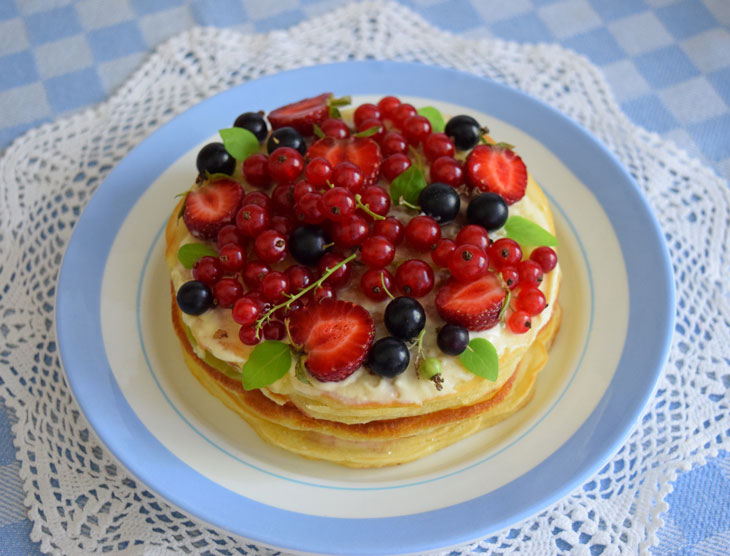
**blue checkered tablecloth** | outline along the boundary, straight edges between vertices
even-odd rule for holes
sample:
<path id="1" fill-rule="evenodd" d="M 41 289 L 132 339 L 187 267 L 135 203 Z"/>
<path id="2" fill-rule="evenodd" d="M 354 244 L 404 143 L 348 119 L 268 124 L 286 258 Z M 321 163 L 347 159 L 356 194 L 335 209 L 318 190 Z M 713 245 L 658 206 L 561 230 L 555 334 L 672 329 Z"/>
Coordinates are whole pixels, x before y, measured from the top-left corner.
<path id="1" fill-rule="evenodd" d="M 622 108 L 634 122 L 671 140 L 725 177 L 730 176 L 730 0 L 445 0 L 411 0 L 402 2 L 433 24 L 464 37 L 494 37 L 516 41 L 557 43 L 585 55 L 603 71 Z M 339 4 L 332 0 L 280 0 L 276 2 L 249 0 L 0 0 L 0 150 L 31 128 L 102 101 L 128 78 L 157 44 L 175 34 L 196 25 L 213 25 L 254 32 L 285 28 Z M 730 555 L 730 455 L 724 452 L 704 465 L 685 473 L 676 480 L 654 555 Z M 14 416 L 0 402 L 0 554 L 39 554 L 39 547 L 28 540 L 32 523 L 26 518 L 11 429 Z"/>

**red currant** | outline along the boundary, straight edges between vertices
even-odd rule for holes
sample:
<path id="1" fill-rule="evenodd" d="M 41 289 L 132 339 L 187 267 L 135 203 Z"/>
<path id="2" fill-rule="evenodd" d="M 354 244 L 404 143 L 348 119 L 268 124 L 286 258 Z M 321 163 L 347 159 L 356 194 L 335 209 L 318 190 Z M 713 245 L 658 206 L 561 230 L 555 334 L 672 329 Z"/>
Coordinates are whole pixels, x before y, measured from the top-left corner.
<path id="1" fill-rule="evenodd" d="M 425 140 L 431 132 L 432 127 L 429 120 L 425 116 L 415 115 L 407 119 L 402 126 L 403 134 L 411 145 L 416 146 Z"/>
<path id="2" fill-rule="evenodd" d="M 525 312 L 531 316 L 535 316 L 541 313 L 545 309 L 547 302 L 544 293 L 539 289 L 535 287 L 528 287 L 521 290 L 518 295 L 515 304 L 516 309 Z"/>
<path id="3" fill-rule="evenodd" d="M 294 209 L 294 199 L 293 195 L 294 185 L 290 183 L 282 184 L 275 187 L 271 194 L 271 198 L 273 213 L 283 215 L 293 215 Z"/>
<path id="4" fill-rule="evenodd" d="M 408 103 L 402 103 L 394 108 L 391 115 L 391 119 L 395 125 L 395 126 L 402 130 L 404 124 L 407 119 L 418 114 L 414 106 Z"/>
<path id="5" fill-rule="evenodd" d="M 387 191 L 382 187 L 375 185 L 371 185 L 364 189 L 361 194 L 361 202 L 368 206 L 369 210 L 378 215 L 383 216 L 387 215 L 391 206 L 391 200 Z"/>
<path id="6" fill-rule="evenodd" d="M 532 324 L 530 315 L 522 311 L 516 311 L 511 314 L 507 320 L 507 325 L 512 332 L 516 334 L 523 334 L 530 330 Z"/>
<path id="7" fill-rule="evenodd" d="M 391 182 L 399 175 L 411 166 L 411 160 L 404 154 L 396 153 L 385 158 L 382 163 L 380 171 L 382 175 L 387 181 Z"/>
<path id="8" fill-rule="evenodd" d="M 261 337 L 254 326 L 242 326 L 239 331 L 239 338 L 242 343 L 246 345 L 256 345 L 261 341 Z"/>
<path id="9" fill-rule="evenodd" d="M 335 290 L 331 285 L 324 284 L 316 288 L 315 288 L 313 292 L 309 292 L 313 303 L 318 303 L 326 299 L 333 299 L 337 296 Z"/>
<path id="10" fill-rule="evenodd" d="M 501 270 L 502 279 L 510 290 L 515 289 L 519 284 L 519 274 L 515 267 L 503 267 Z"/>
<path id="11" fill-rule="evenodd" d="M 268 168 L 269 174 L 274 181 L 280 183 L 291 183 L 300 175 L 304 168 L 304 160 L 300 152 L 291 147 L 279 147 L 270 154 L 268 161 Z"/>
<path id="12" fill-rule="evenodd" d="M 381 149 L 382 155 L 386 157 L 395 154 L 405 154 L 408 150 L 408 142 L 402 134 L 396 131 L 388 131 L 383 137 L 381 141 Z"/>
<path id="13" fill-rule="evenodd" d="M 455 153 L 455 147 L 452 139 L 443 133 L 431 133 L 423 142 L 423 150 L 428 160 L 432 162 L 443 156 L 453 157 Z"/>
<path id="14" fill-rule="evenodd" d="M 488 251 L 490 263 L 495 269 L 499 270 L 505 267 L 515 267 L 522 259 L 522 252 L 521 248 L 517 242 L 509 238 L 500 238 L 490 246 Z"/>
<path id="15" fill-rule="evenodd" d="M 265 299 L 273 303 L 278 303 L 283 301 L 290 290 L 289 280 L 284 273 L 277 271 L 271 271 L 262 278 L 260 291 Z"/>
<path id="16" fill-rule="evenodd" d="M 382 268 L 390 264 L 393 260 L 395 256 L 395 246 L 385 238 L 381 236 L 372 236 L 365 239 L 362 245 L 361 252 L 362 262 L 371 268 Z"/>
<path id="17" fill-rule="evenodd" d="M 381 120 L 381 114 L 379 108 L 375 105 L 371 103 L 366 103 L 357 107 L 353 115 L 353 120 L 356 127 L 360 130 L 360 124 L 364 121 L 370 119 Z"/>
<path id="18" fill-rule="evenodd" d="M 288 216 L 279 215 L 271 216 L 270 229 L 275 230 L 281 233 L 284 237 L 288 239 L 296 227 L 295 222 Z"/>
<path id="19" fill-rule="evenodd" d="M 362 187 L 364 183 L 364 176 L 362 170 L 356 165 L 351 162 L 341 162 L 334 166 L 331 176 L 331 181 L 333 185 L 345 188 L 354 193 L 357 193 Z"/>
<path id="20" fill-rule="evenodd" d="M 326 186 L 332 171 L 332 165 L 325 157 L 315 157 L 309 161 L 305 169 L 305 178 L 313 187 L 322 188 Z"/>
<path id="21" fill-rule="evenodd" d="M 379 235 L 384 237 L 390 241 L 395 246 L 399 245 L 403 240 L 405 236 L 405 228 L 399 219 L 390 215 L 384 220 L 376 220 L 373 224 L 373 235 Z"/>
<path id="22" fill-rule="evenodd" d="M 441 229 L 437 221 L 432 217 L 423 215 L 419 215 L 410 220 L 405 228 L 405 237 L 407 244 L 419 251 L 427 251 L 433 249 L 441 237 Z"/>
<path id="23" fill-rule="evenodd" d="M 238 229 L 235 224 L 227 224 L 220 229 L 217 235 L 217 245 L 219 249 L 230 242 L 242 246 L 244 238 Z"/>
<path id="24" fill-rule="evenodd" d="M 307 287 L 313 282 L 313 276 L 311 271 L 306 266 L 300 265 L 292 265 L 285 270 L 285 274 L 289 280 L 291 292 L 295 294 Z"/>
<path id="25" fill-rule="evenodd" d="M 243 173 L 246 180 L 249 184 L 255 187 L 264 188 L 268 187 L 271 181 L 268 169 L 268 157 L 261 153 L 255 153 L 246 158 L 243 164 Z"/>
<path id="26" fill-rule="evenodd" d="M 244 249 L 240 246 L 233 243 L 229 243 L 220 249 L 218 257 L 221 269 L 225 272 L 237 272 L 241 270 L 246 262 L 246 255 Z"/>
<path id="27" fill-rule="evenodd" d="M 530 254 L 529 259 L 538 263 L 541 267 L 544 273 L 547 273 L 553 270 L 557 264 L 557 260 L 558 260 L 556 252 L 551 248 L 547 246 L 542 246 L 533 250 Z"/>
<path id="28" fill-rule="evenodd" d="M 459 281 L 464 282 L 471 282 L 484 275 L 488 269 L 488 261 L 486 253 L 477 246 L 469 244 L 460 244 L 454 250 L 449 260 L 448 268 L 454 278 Z"/>
<path id="29" fill-rule="evenodd" d="M 286 330 L 285 325 L 281 321 L 277 321 L 271 320 L 264 324 L 262 328 L 263 337 L 267 340 L 283 340 L 286 335 Z"/>
<path id="30" fill-rule="evenodd" d="M 245 267 L 242 275 L 244 282 L 249 289 L 258 290 L 262 280 L 271 270 L 267 264 L 261 261 L 250 261 Z"/>
<path id="31" fill-rule="evenodd" d="M 486 253 L 489 248 L 489 239 L 487 230 L 480 226 L 471 224 L 462 228 L 457 235 L 455 240 L 457 245 L 466 244 L 471 244 L 476 246 Z"/>
<path id="32" fill-rule="evenodd" d="M 313 225 L 323 223 L 326 217 L 322 203 L 322 195 L 318 193 L 306 193 L 297 203 L 297 214 L 300 220 L 303 220 L 305 223 Z"/>
<path id="33" fill-rule="evenodd" d="M 442 238 L 437 243 L 431 254 L 432 261 L 439 267 L 444 268 L 448 268 L 449 260 L 456 247 L 456 243 L 452 239 Z"/>
<path id="34" fill-rule="evenodd" d="M 223 271 L 217 258 L 212 256 L 202 256 L 195 264 L 193 270 L 193 278 L 211 287 L 223 276 Z"/>
<path id="35" fill-rule="evenodd" d="M 461 186 L 464 182 L 465 177 L 462 164 L 451 156 L 442 156 L 433 161 L 429 169 L 430 179 L 431 183 L 436 182 L 445 183 L 455 188 Z"/>
<path id="36" fill-rule="evenodd" d="M 523 260 L 516 266 L 518 273 L 521 287 L 525 288 L 530 286 L 535 287 L 539 286 L 543 279 L 543 270 L 537 262 L 530 260 Z"/>
<path id="37" fill-rule="evenodd" d="M 403 294 L 417 298 L 425 295 L 430 292 L 434 284 L 434 275 L 433 271 L 429 265 L 420 259 L 411 259 L 403 263 L 396 269 L 395 282 L 398 288 Z"/>
<path id="38" fill-rule="evenodd" d="M 350 130 L 346 123 L 342 120 L 337 118 L 327 118 L 320 124 L 320 128 L 326 136 L 330 136 L 339 139 L 344 139 L 350 136 Z"/>
<path id="39" fill-rule="evenodd" d="M 335 187 L 326 191 L 322 196 L 321 202 L 323 211 L 326 217 L 330 220 L 338 222 L 355 212 L 356 204 L 354 195 L 347 189 L 343 187 Z"/>
<path id="40" fill-rule="evenodd" d="M 388 296 L 388 292 L 392 292 L 394 279 L 391 273 L 385 269 L 372 268 L 363 273 L 361 278 L 360 287 L 363 293 L 370 299 L 376 301 L 384 301 Z"/>
<path id="41" fill-rule="evenodd" d="M 402 103 L 397 97 L 391 96 L 386 96 L 379 100 L 377 105 L 381 113 L 381 116 L 385 118 L 391 118 L 394 110 Z"/>
<path id="42" fill-rule="evenodd" d="M 350 278 L 351 274 L 350 264 L 346 263 L 333 272 L 323 283 L 336 289 L 346 285 Z M 336 253 L 328 252 L 322 256 L 317 265 L 318 271 L 321 277 L 329 268 L 332 268 L 341 262 L 345 258 Z M 315 300 L 316 298 L 316 291 L 315 293 Z"/>
<path id="43" fill-rule="evenodd" d="M 337 246 L 347 248 L 360 245 L 369 234 L 369 228 L 366 220 L 357 214 L 352 214 L 345 217 L 330 228 L 331 237 L 333 241 Z"/>
<path id="44" fill-rule="evenodd" d="M 269 226 L 270 220 L 269 212 L 261 206 L 253 204 L 249 204 L 242 207 L 237 214 L 236 219 L 236 225 L 242 234 L 246 237 L 255 237 Z"/>
<path id="45" fill-rule="evenodd" d="M 270 213 L 272 208 L 272 203 L 270 198 L 264 193 L 260 191 L 254 191 L 245 194 L 242 199 L 241 206 L 252 204 L 258 205 L 265 209 Z"/>
<path id="46" fill-rule="evenodd" d="M 259 259 L 267 263 L 275 263 L 284 259 L 287 252 L 287 241 L 283 234 L 275 230 L 269 229 L 264 231 L 256 237 L 254 244 L 254 251 Z"/>
<path id="47" fill-rule="evenodd" d="M 271 308 L 271 304 L 265 300 L 263 296 L 260 291 L 256 290 L 251 290 L 243 295 L 242 299 L 244 298 L 252 300 L 259 308 L 259 313 L 262 314 L 266 312 Z"/>
<path id="48" fill-rule="evenodd" d="M 213 293 L 218 302 L 219 306 L 226 308 L 231 308 L 234 304 L 243 294 L 243 286 L 235 278 L 221 278 L 213 287 Z"/>
<path id="49" fill-rule="evenodd" d="M 261 307 L 257 301 L 250 297 L 243 296 L 237 300 L 233 306 L 232 313 L 233 320 L 237 323 L 244 326 L 252 325 L 257 321 L 261 314 Z"/>
<path id="50" fill-rule="evenodd" d="M 376 127 L 377 131 L 373 132 L 368 132 L 372 134 L 366 136 L 379 143 L 382 139 L 385 133 L 386 133 L 386 129 L 382 121 L 378 119 L 371 118 L 363 121 L 357 128 L 359 133 Z"/>
<path id="51" fill-rule="evenodd" d="M 303 180 L 296 183 L 292 191 L 292 194 L 295 204 L 307 193 L 316 192 L 315 188 L 310 182 Z"/>

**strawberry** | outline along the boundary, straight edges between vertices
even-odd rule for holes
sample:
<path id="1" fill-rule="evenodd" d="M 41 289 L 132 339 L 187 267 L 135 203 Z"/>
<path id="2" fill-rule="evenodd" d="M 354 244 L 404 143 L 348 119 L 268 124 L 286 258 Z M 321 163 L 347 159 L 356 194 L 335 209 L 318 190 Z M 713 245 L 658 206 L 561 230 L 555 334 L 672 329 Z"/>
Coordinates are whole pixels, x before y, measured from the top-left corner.
<path id="1" fill-rule="evenodd" d="M 485 275 L 472 282 L 460 282 L 452 277 L 441 287 L 435 300 L 436 307 L 439 314 L 447 323 L 459 325 L 475 331 L 486 330 L 496 325 L 506 297 L 506 291 L 496 274 L 489 270 Z"/>
<path id="2" fill-rule="evenodd" d="M 502 197 L 509 206 L 524 196 L 527 183 L 527 171 L 523 160 L 511 150 L 502 145 L 476 145 L 469 154 L 464 165 L 466 171 L 468 184 L 473 187 L 478 187 L 481 191 L 497 193 Z"/>
<path id="3" fill-rule="evenodd" d="M 306 353 L 305 366 L 314 377 L 323 382 L 334 382 L 344 380 L 360 367 L 367 355 L 375 334 L 374 322 L 369 312 L 359 305 L 337 299 L 329 298 L 296 311 L 291 316 L 289 326 L 292 341 Z"/>
<path id="4" fill-rule="evenodd" d="M 302 134 L 308 136 L 313 134 L 313 125 L 320 123 L 329 117 L 329 100 L 333 97 L 333 93 L 324 93 L 315 97 L 304 99 L 278 108 L 270 112 L 268 116 L 269 121 L 274 129 L 287 126 L 294 128 Z"/>
<path id="5" fill-rule="evenodd" d="M 207 183 L 198 188 L 191 190 L 187 195 L 183 212 L 183 218 L 186 225 L 193 236 L 205 240 L 215 238 L 222 227 L 235 222 L 235 217 L 239 209 L 244 193 L 242 187 L 236 182 L 225 178 Z"/>
<path id="6" fill-rule="evenodd" d="M 370 138 L 360 137 L 350 137 L 343 139 L 339 139 L 327 136 L 315 141 L 309 148 L 307 152 L 308 158 L 323 157 L 327 159 L 333 167 L 344 161 L 352 162 L 362 170 L 364 177 L 363 188 L 377 181 L 382 158 L 379 145 Z"/>

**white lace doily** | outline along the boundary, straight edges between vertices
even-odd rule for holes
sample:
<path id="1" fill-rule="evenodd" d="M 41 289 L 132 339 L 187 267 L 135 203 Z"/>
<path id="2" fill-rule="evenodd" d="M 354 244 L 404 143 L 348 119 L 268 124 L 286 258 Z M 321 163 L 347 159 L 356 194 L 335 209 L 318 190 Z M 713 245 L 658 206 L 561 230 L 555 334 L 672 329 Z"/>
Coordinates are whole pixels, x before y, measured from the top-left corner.
<path id="1" fill-rule="evenodd" d="M 80 412 L 60 368 L 53 324 L 54 289 L 62 255 L 73 227 L 94 189 L 133 146 L 173 116 L 215 93 L 259 76 L 305 65 L 364 58 L 404 60 L 456 68 L 499 81 L 546 101 L 593 132 L 627 167 L 647 197 L 666 235 L 677 280 L 677 327 L 670 358 L 655 395 L 626 444 L 594 478 L 548 510 L 457 553 L 598 554 L 638 554 L 653 545 L 675 474 L 714 456 L 729 436 L 730 416 L 726 392 L 730 380 L 723 346 L 730 345 L 730 311 L 727 285 L 730 188 L 712 172 L 668 142 L 633 125 L 620 110 L 600 72 L 584 58 L 554 45 L 522 45 L 494 40 L 467 40 L 442 32 L 398 4 L 377 2 L 351 5 L 283 31 L 251 36 L 218 29 L 196 28 L 166 42 L 110 100 L 95 108 L 27 133 L 9 148 L 0 162 L 0 394 L 19 419 L 13 429 L 33 528 L 31 535 L 44 552 L 55 554 L 118 552 L 146 554 L 168 552 L 231 554 L 269 553 L 214 530 L 171 507 L 126 473 L 107 453 Z"/>

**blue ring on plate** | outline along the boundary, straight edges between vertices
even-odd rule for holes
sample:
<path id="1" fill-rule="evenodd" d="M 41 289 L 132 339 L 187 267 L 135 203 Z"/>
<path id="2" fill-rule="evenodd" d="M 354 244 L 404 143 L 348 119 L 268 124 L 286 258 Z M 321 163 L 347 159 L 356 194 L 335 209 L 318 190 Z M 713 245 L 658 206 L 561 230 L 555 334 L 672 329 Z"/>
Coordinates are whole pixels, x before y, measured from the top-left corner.
<path id="1" fill-rule="evenodd" d="M 547 507 L 585 481 L 621 446 L 650 398 L 667 357 L 672 336 L 674 313 L 674 293 L 672 267 L 659 225 L 635 182 L 617 160 L 588 132 L 546 104 L 503 85 L 459 71 L 411 63 L 362 61 L 308 67 L 258 79 L 210 98 L 168 122 L 129 153 L 94 194 L 76 226 L 62 263 L 57 290 L 56 323 L 61 358 L 70 384 L 90 424 L 112 452 L 129 470 L 162 496 L 201 519 L 265 545 L 306 552 L 363 555 L 417 553 L 468 542 L 511 525 Z M 188 468 L 148 432 L 124 399 L 111 372 L 101 336 L 100 295 L 105 261 L 121 224 L 136 200 L 173 161 L 220 128 L 229 127 L 231 119 L 248 105 L 267 110 L 290 102 L 294 90 L 298 97 L 314 96 L 323 90 L 344 91 L 351 94 L 388 94 L 422 96 L 473 108 L 511 123 L 548 147 L 590 189 L 613 224 L 627 267 L 630 300 L 628 332 L 612 383 L 594 411 L 576 433 L 551 456 L 528 473 L 490 493 L 447 508 L 399 517 L 362 519 L 328 518 L 281 510 L 232 493 Z M 151 467 L 130 457 L 141 443 L 145 448 L 145 460 L 161 463 Z M 653 281 L 642 280 L 651 271 Z"/>

